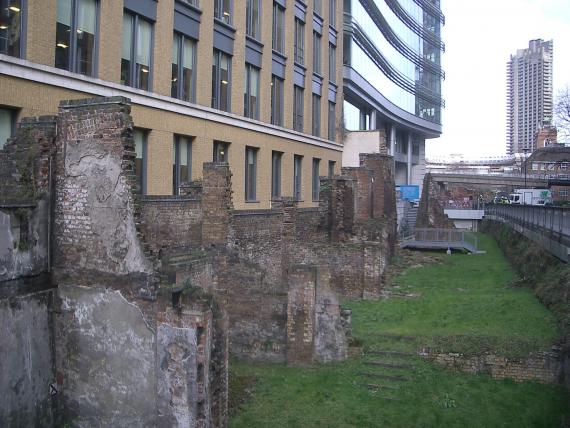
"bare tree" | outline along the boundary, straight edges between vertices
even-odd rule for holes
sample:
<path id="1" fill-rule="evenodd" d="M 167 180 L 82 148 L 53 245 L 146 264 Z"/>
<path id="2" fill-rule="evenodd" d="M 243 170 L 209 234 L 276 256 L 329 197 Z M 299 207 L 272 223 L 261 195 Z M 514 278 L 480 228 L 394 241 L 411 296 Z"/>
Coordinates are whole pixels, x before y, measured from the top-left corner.
<path id="1" fill-rule="evenodd" d="M 554 109 L 555 123 L 558 129 L 559 136 L 559 140 L 564 140 L 568 141 L 570 138 L 570 87 L 566 86 L 566 87 L 558 92 L 555 103 Z"/>

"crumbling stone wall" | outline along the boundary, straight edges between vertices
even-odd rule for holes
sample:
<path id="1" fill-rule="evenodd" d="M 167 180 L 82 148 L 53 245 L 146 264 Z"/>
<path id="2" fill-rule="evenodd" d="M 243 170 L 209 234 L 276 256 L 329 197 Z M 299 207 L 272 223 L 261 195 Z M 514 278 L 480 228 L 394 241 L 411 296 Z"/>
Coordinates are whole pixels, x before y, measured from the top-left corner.
<path id="1" fill-rule="evenodd" d="M 433 179 L 430 173 L 425 175 L 423 185 L 423 190 L 420 201 L 416 223 L 416 228 L 454 228 L 453 221 L 446 216 L 440 200 L 440 191 L 437 184 Z"/>
<path id="2" fill-rule="evenodd" d="M 56 129 L 55 117 L 51 116 L 24 119 L 19 125 L 14 137 L 10 139 L 0 152 L 0 281 L 13 279 L 24 276 L 32 276 L 48 270 L 49 253 L 48 236 L 50 213 L 50 165 Z"/>

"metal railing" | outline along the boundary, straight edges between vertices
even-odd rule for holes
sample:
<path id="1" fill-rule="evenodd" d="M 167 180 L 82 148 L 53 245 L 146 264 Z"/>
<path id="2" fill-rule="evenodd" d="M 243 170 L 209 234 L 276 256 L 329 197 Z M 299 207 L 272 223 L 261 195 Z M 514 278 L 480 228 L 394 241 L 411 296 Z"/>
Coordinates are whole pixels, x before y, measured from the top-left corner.
<path id="1" fill-rule="evenodd" d="M 555 236 L 561 239 L 566 238 L 570 241 L 570 208 L 521 205 L 486 205 L 485 210 L 485 216 L 497 216 L 508 222 L 518 224 L 528 229 L 540 229 L 543 233 L 547 233 Z"/>
<path id="2" fill-rule="evenodd" d="M 449 245 L 454 246 L 461 246 L 472 252 L 476 252 L 478 248 L 478 238 L 476 234 L 466 229 L 449 229 L 427 228 L 423 228 L 419 229 L 415 229 L 405 236 L 403 238 L 404 241 L 428 244 L 434 244 L 434 246 L 445 247 Z"/>

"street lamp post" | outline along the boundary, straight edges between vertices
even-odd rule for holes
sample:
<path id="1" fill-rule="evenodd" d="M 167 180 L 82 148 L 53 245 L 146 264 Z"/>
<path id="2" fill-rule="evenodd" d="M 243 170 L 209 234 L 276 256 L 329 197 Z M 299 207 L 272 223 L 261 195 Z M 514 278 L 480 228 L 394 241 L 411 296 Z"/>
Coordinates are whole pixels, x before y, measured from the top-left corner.
<path id="1" fill-rule="evenodd" d="M 529 150 L 528 148 L 524 148 L 523 150 L 524 154 L 524 184 L 525 190 L 527 187 L 527 154 Z"/>

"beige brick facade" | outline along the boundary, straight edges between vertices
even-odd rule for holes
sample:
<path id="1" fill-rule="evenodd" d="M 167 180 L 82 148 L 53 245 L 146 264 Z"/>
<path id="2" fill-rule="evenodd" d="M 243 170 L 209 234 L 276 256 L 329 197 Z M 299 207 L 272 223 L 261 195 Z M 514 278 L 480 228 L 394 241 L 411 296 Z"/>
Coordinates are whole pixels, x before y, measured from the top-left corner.
<path id="1" fill-rule="evenodd" d="M 97 68 L 95 77 L 86 77 L 53 68 L 55 60 L 55 35 L 57 0 L 28 0 L 27 5 L 27 38 L 25 62 L 7 57 L 0 58 L 0 105 L 18 109 L 18 117 L 56 113 L 59 100 L 89 97 L 96 95 L 122 95 L 133 99 L 132 114 L 136 127 L 147 130 L 147 193 L 156 195 L 172 193 L 173 137 L 178 134 L 192 137 L 192 179 L 200 179 L 202 163 L 212 161 L 214 140 L 229 142 L 229 162 L 233 174 L 234 204 L 237 209 L 261 209 L 270 207 L 271 187 L 272 151 L 282 151 L 281 186 L 282 196 L 293 196 L 293 155 L 302 155 L 302 206 L 316 206 L 311 196 L 312 158 L 321 158 L 320 175 L 327 175 L 329 161 L 335 161 L 338 173 L 341 165 L 341 149 L 338 131 L 335 143 L 328 141 L 328 62 L 329 48 L 328 1 L 323 1 L 323 26 L 321 44 L 321 65 L 322 83 L 320 138 L 309 136 L 312 129 L 312 99 L 313 1 L 306 2 L 305 52 L 304 134 L 293 132 L 293 78 L 295 0 L 287 0 L 285 14 L 285 50 L 286 60 L 283 109 L 285 128 L 268 126 L 271 116 L 272 43 L 273 2 L 262 0 L 260 41 L 263 45 L 259 92 L 260 122 L 243 118 L 244 102 L 246 51 L 246 0 L 233 0 L 232 26 L 235 30 L 231 70 L 231 114 L 210 111 L 212 91 L 212 60 L 214 45 L 214 14 L 213 1 L 200 0 L 200 24 L 196 58 L 196 105 L 170 99 L 175 0 L 162 0 L 156 3 L 156 21 L 153 25 L 152 68 L 152 93 L 120 86 L 121 54 L 123 31 L 123 1 L 103 0 L 98 1 Z M 245 202 L 245 146 L 257 148 L 256 202 Z M 342 33 L 338 33 L 336 52 L 337 73 L 334 79 L 339 87 L 336 102 L 337 130 L 342 114 Z M 337 29 L 342 24 L 342 2 L 337 0 Z"/>

